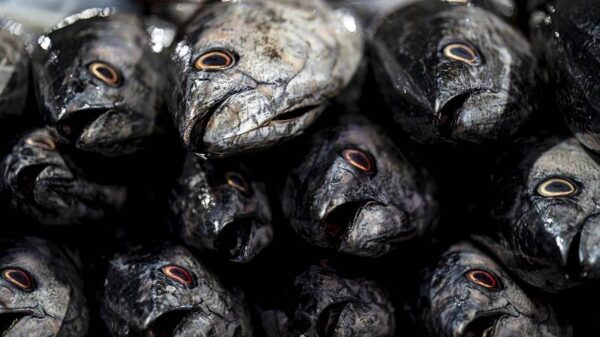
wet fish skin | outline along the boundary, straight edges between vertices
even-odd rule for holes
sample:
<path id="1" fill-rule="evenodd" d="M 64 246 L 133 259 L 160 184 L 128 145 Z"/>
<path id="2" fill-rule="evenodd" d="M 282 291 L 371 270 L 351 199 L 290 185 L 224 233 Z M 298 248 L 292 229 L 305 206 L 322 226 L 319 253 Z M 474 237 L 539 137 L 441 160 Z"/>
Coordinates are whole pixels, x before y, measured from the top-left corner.
<path id="1" fill-rule="evenodd" d="M 175 218 L 175 230 L 187 245 L 196 249 L 218 251 L 233 262 L 246 263 L 255 258 L 273 239 L 272 217 L 264 183 L 255 179 L 238 161 L 224 161 L 206 160 L 190 153 L 186 158 L 182 174 L 172 194 L 171 208 Z"/>
<path id="2" fill-rule="evenodd" d="M 321 115 L 326 104 L 346 87 L 361 62 L 363 51 L 363 35 L 357 20 L 346 10 L 334 11 L 323 0 L 287 0 L 283 1 L 254 0 L 241 2 L 216 2 L 207 5 L 182 33 L 182 38 L 173 48 L 169 73 L 171 92 L 166 99 L 183 143 L 189 150 L 217 157 L 256 151 L 267 148 L 299 135 Z M 212 68 L 196 67 L 197 62 L 215 51 L 219 53 L 212 61 L 218 60 L 221 66 Z"/>
<path id="3" fill-rule="evenodd" d="M 532 16 L 531 34 L 534 47 L 545 66 L 545 76 L 552 86 L 553 93 L 551 97 L 556 99 L 558 107 L 570 129 L 580 142 L 595 153 L 600 153 L 600 121 L 597 117 L 600 110 L 600 83 L 596 75 L 600 70 L 600 59 L 597 24 L 600 19 L 600 13 L 597 2 L 589 0 L 581 0 L 559 1 L 532 1 L 532 6 L 537 5 Z"/>
<path id="4" fill-rule="evenodd" d="M 435 183 L 424 168 L 418 167 L 376 126 L 360 115 L 347 115 L 338 119 L 335 127 L 320 132 L 311 137 L 310 150 L 288 177 L 282 199 L 284 214 L 288 217 L 293 228 L 304 240 L 315 246 L 335 249 L 341 252 L 367 257 L 380 257 L 405 242 L 419 238 L 431 232 L 437 224 L 438 209 Z M 348 151 L 359 150 L 366 154 L 372 166 L 371 172 L 365 172 L 352 164 L 344 154 Z"/>
<path id="5" fill-rule="evenodd" d="M 31 237 L 16 239 L 3 239 L 0 244 L 0 300 L 3 304 L 0 310 L 0 318 L 9 319 L 10 315 L 15 315 L 16 321 L 10 325 L 5 325 L 2 334 L 8 336 L 51 337 L 82 337 L 87 335 L 89 318 L 86 299 L 83 294 L 83 282 L 80 275 L 81 263 L 76 253 L 70 252 L 60 249 L 44 239 Z M 27 285 L 31 287 L 22 287 Z M 11 321 L 2 321 L 6 323 Z"/>
<path id="6" fill-rule="evenodd" d="M 38 102 L 47 122 L 56 126 L 61 135 L 79 149 L 108 156 L 126 155 L 140 150 L 145 139 L 154 133 L 155 121 L 161 105 L 162 95 L 160 78 L 163 67 L 159 62 L 158 55 L 153 51 L 145 24 L 140 17 L 129 14 L 112 12 L 106 9 L 91 9 L 70 17 L 39 37 L 32 56 Z"/>
<path id="7" fill-rule="evenodd" d="M 14 145 L 10 152 L 4 159 L 0 168 L 3 195 L 10 200 L 11 206 L 21 214 L 38 222 L 45 225 L 66 225 L 83 224 L 99 220 L 116 211 L 124 204 L 126 197 L 126 188 L 119 186 L 105 185 L 88 180 L 85 175 L 70 159 L 69 155 L 61 149 L 55 131 L 45 128 L 29 131 Z"/>
<path id="8" fill-rule="evenodd" d="M 217 277 L 205 268 L 185 247 L 162 243 L 146 248 L 137 245 L 127 252 L 115 255 L 110 261 L 101 298 L 101 315 L 113 336 L 122 337 L 142 335 L 155 336 L 167 335 L 177 337 L 205 336 L 244 337 L 252 336 L 252 328 L 242 294 L 230 292 L 223 287 Z M 165 267 L 176 268 L 169 274 Z M 189 284 L 184 281 L 191 280 Z"/>
<path id="9" fill-rule="evenodd" d="M 25 48 L 25 44 L 29 41 L 30 37 L 21 24 L 4 17 L 0 16 L 0 120 L 4 120 L 15 118 L 21 115 L 26 102 L 28 92 L 29 78 L 29 57 Z"/>
<path id="10" fill-rule="evenodd" d="M 529 44 L 522 35 L 505 22 L 489 12 L 474 6 L 467 6 L 434 1 L 422 1 L 392 13 L 382 20 L 376 31 L 371 48 L 373 52 L 373 69 L 381 90 L 393 113 L 394 120 L 407 135 L 419 143 L 484 143 L 507 138 L 515 133 L 534 112 L 535 60 Z"/>
<path id="11" fill-rule="evenodd" d="M 532 138 L 521 140 L 512 151 L 499 158 L 497 171 L 493 176 L 491 190 L 496 191 L 486 208 L 492 221 L 486 226 L 480 226 L 474 238 L 487 246 L 511 271 L 528 283 L 549 292 L 558 292 L 577 285 L 595 280 L 600 276 L 600 234 L 600 201 L 597 195 L 600 178 L 600 164 L 574 138 L 552 137 L 548 138 Z"/>
<path id="12" fill-rule="evenodd" d="M 550 305 L 526 293 L 496 262 L 470 243 L 462 242 L 449 248 L 441 257 L 436 265 L 426 270 L 422 280 L 418 307 L 420 323 L 426 336 L 452 337 L 461 336 L 521 336 L 568 337 L 572 335 L 571 328 L 561 325 Z"/>
<path id="13" fill-rule="evenodd" d="M 394 308 L 389 294 L 378 283 L 362 278 L 347 278 L 333 270 L 314 265 L 305 272 L 296 277 L 291 293 L 298 295 L 290 299 L 288 307 L 275 309 L 260 309 L 262 324 L 268 337 L 281 337 L 302 336 L 311 337 L 334 336 L 358 336 L 373 337 L 394 336 L 396 328 L 394 316 Z"/>

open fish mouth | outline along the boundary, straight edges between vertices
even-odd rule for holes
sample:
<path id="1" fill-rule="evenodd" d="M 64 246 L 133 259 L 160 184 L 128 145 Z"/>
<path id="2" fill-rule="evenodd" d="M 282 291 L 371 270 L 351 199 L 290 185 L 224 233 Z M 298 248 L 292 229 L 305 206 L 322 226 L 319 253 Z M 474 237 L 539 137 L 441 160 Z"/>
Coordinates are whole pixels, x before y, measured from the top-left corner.
<path id="1" fill-rule="evenodd" d="M 178 310 L 167 312 L 162 314 L 158 317 L 152 322 L 150 327 L 146 331 L 144 337 L 173 337 L 177 329 L 186 316 L 193 310 L 189 309 L 184 309 L 182 310 Z"/>
<path id="2" fill-rule="evenodd" d="M 346 301 L 342 302 L 334 303 L 328 306 L 320 313 L 318 317 L 316 327 L 318 337 L 330 337 L 334 336 L 335 331 L 338 325 L 340 317 L 345 308 L 349 305 L 350 301 Z"/>
<path id="3" fill-rule="evenodd" d="M 488 89 L 475 89 L 460 93 L 450 98 L 442 105 L 437 114 L 438 116 L 438 123 L 439 131 L 442 136 L 450 138 L 453 134 L 455 128 L 458 124 L 465 105 L 471 98 L 483 93 L 495 94 L 495 91 Z"/>
<path id="4" fill-rule="evenodd" d="M 250 242 L 253 219 L 249 217 L 245 218 L 234 220 L 227 224 L 219 234 L 216 243 L 216 249 L 233 261 L 238 261 L 245 260 L 244 255 L 248 249 Z"/>
<path id="5" fill-rule="evenodd" d="M 322 106 L 320 105 L 310 105 L 298 108 L 289 110 L 279 114 L 262 125 L 265 126 L 274 123 L 286 123 L 295 121 L 306 115 L 318 111 Z"/>
<path id="6" fill-rule="evenodd" d="M 106 113 L 113 111 L 112 109 L 90 109 L 86 110 L 79 110 L 62 119 L 57 122 L 57 131 L 71 143 L 75 143 L 79 140 L 86 130 L 90 128 L 98 118 Z"/>
<path id="7" fill-rule="evenodd" d="M 502 313 L 494 313 L 490 314 L 486 314 L 475 317 L 472 321 L 468 323 L 460 337 L 491 337 L 495 336 L 496 331 L 498 323 L 505 315 Z"/>
<path id="8" fill-rule="evenodd" d="M 24 312 L 10 312 L 0 313 L 0 336 L 8 336 L 12 328 L 23 318 L 30 315 L 28 312 Z"/>
<path id="9" fill-rule="evenodd" d="M 45 169 L 51 166 L 50 164 L 34 164 L 23 168 L 17 173 L 16 180 L 16 186 L 17 190 L 23 194 L 25 198 L 31 201 L 35 200 L 34 195 L 35 186 L 38 178 Z"/>
<path id="10" fill-rule="evenodd" d="M 343 240 L 347 235 L 365 206 L 372 203 L 378 203 L 374 200 L 365 200 L 361 201 L 353 201 L 340 204 L 330 209 L 325 216 L 322 225 L 323 234 L 327 240 L 336 245 L 340 245 Z"/>

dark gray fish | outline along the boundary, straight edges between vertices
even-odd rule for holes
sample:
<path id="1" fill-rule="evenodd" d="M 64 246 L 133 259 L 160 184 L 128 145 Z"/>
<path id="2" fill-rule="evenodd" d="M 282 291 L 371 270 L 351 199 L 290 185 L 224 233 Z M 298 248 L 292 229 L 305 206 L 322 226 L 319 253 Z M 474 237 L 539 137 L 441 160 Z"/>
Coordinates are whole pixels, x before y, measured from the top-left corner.
<path id="1" fill-rule="evenodd" d="M 221 156 L 264 149 L 299 135 L 318 118 L 330 99 L 339 94 L 350 81 L 362 58 L 363 48 L 362 31 L 356 19 L 346 10 L 335 11 L 322 0 L 252 0 L 237 2 L 215 2 L 208 5 L 196 16 L 183 32 L 171 55 L 169 107 L 184 145 L 192 151 Z"/>
<path id="2" fill-rule="evenodd" d="M 421 284 L 420 298 L 418 306 L 420 322 L 426 336 L 437 337 L 512 337 L 517 336 L 546 337 L 568 337 L 572 335 L 571 329 L 562 326 L 551 306 L 528 294 L 493 260 L 469 243 L 463 242 L 453 246 L 443 254 L 436 266 L 426 271 Z"/>
<path id="3" fill-rule="evenodd" d="M 374 55 L 373 66 L 380 88 L 393 112 L 394 119 L 411 138 L 421 143 L 479 143 L 506 138 L 515 133 L 534 111 L 535 61 L 528 42 L 512 27 L 488 11 L 472 6 L 434 1 L 423 1 L 401 9 L 385 17 L 377 29 L 373 42 Z"/>
<path id="4" fill-rule="evenodd" d="M 600 31 L 598 27 L 600 20 L 600 8 L 597 1 L 591 0 L 558 0 L 546 1 L 546 5 L 540 5 L 532 17 L 533 26 L 531 30 L 535 47 L 546 66 L 552 86 L 553 92 L 550 96 L 555 97 L 561 112 L 570 129 L 581 143 L 593 151 L 600 153 L 600 92 L 600 81 L 597 75 L 600 71 Z"/>
<path id="5" fill-rule="evenodd" d="M 5 336 L 50 337 L 82 337 L 87 335 L 89 318 L 86 300 L 83 294 L 83 284 L 80 274 L 80 262 L 78 257 L 71 252 L 61 250 L 43 239 L 29 237 L 17 240 L 4 240 L 0 242 L 0 335 Z"/>
<path id="6" fill-rule="evenodd" d="M 29 58 L 25 46 L 29 38 L 22 25 L 0 15 L 0 120 L 15 118 L 21 114 L 25 105 L 28 92 L 29 78 Z"/>
<path id="7" fill-rule="evenodd" d="M 33 53 L 33 68 L 40 107 L 48 121 L 57 127 L 58 132 L 79 149 L 111 156 L 129 154 L 138 150 L 143 140 L 154 132 L 156 118 L 161 105 L 160 75 L 163 67 L 158 61 L 158 55 L 154 52 L 163 48 L 160 43 L 153 45 L 144 23 L 138 16 L 112 12 L 107 9 L 94 9 L 69 17 L 39 38 Z"/>
<path id="8" fill-rule="evenodd" d="M 283 196 L 283 209 L 295 231 L 308 242 L 316 246 L 332 248 L 345 253 L 369 257 L 380 257 L 404 242 L 421 237 L 430 232 L 437 222 L 438 207 L 435 197 L 435 185 L 423 168 L 418 168 L 385 136 L 383 131 L 360 115 L 348 115 L 340 118 L 337 127 L 321 131 L 312 137 L 310 151 L 293 171 L 288 179 Z"/>
<path id="9" fill-rule="evenodd" d="M 209 336 L 230 337 L 252 337 L 252 328 L 242 294 L 230 292 L 224 288 L 216 277 L 210 272 L 186 249 L 180 246 L 164 245 L 145 250 L 140 247 L 133 248 L 126 254 L 118 254 L 111 261 L 104 283 L 101 311 L 106 324 L 113 336 L 180 337 L 205 337 Z"/>
<path id="10" fill-rule="evenodd" d="M 530 139 L 517 144 L 513 151 L 500 159 L 491 190 L 495 192 L 488 208 L 492 220 L 487 226 L 478 226 L 476 239 L 490 248 L 511 271 L 530 284 L 548 291 L 556 292 L 584 282 L 595 281 L 600 277 L 600 185 L 600 166 L 596 158 L 592 158 L 574 138 L 568 139 L 556 137 L 547 139 Z"/>
<path id="11" fill-rule="evenodd" d="M 187 245 L 194 248 L 218 251 L 234 262 L 249 262 L 272 242 L 273 235 L 271 210 L 263 183 L 255 180 L 238 162 L 228 162 L 208 161 L 190 153 L 186 159 L 182 174 L 173 193 L 171 208 L 176 219 L 176 230 Z"/>
<path id="12" fill-rule="evenodd" d="M 126 197 L 126 188 L 101 184 L 88 180 L 66 153 L 62 152 L 53 131 L 46 129 L 39 129 L 28 133 L 19 140 L 4 160 L 1 167 L 3 194 L 10 200 L 11 206 L 22 214 L 46 225 L 58 225 L 81 224 L 91 221 L 99 220 L 116 211 L 123 205 Z"/>
<path id="13" fill-rule="evenodd" d="M 318 266 L 311 266 L 308 270 L 296 278 L 291 292 L 292 296 L 287 301 L 285 307 L 274 309 L 260 309 L 262 324 L 268 337 L 293 337 L 297 336 L 312 337 L 336 337 L 351 336 L 374 337 L 393 337 L 395 332 L 395 324 L 394 309 L 389 294 L 375 282 L 361 278 L 346 278 L 334 271 Z"/>

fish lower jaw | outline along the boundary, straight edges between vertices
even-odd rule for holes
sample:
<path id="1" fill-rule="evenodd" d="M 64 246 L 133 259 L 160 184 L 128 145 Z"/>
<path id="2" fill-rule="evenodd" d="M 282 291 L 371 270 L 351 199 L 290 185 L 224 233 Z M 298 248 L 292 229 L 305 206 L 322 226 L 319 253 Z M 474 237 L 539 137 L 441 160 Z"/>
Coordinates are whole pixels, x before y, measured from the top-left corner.
<path id="1" fill-rule="evenodd" d="M 18 311 L 16 312 L 4 312 L 0 313 L 0 330 L 1 336 L 9 336 L 13 327 L 23 318 L 30 315 L 30 312 Z"/>

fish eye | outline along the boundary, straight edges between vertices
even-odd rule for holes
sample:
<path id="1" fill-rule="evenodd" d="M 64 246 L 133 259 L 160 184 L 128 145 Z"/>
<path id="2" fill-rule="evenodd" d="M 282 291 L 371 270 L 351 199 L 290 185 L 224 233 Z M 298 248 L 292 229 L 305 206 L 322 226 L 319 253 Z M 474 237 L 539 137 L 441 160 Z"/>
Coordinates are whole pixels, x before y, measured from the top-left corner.
<path id="1" fill-rule="evenodd" d="M 31 137 L 26 139 L 25 143 L 28 145 L 40 148 L 51 151 L 55 150 L 56 146 L 55 142 L 51 139 L 47 137 L 41 136 L 33 136 Z"/>
<path id="2" fill-rule="evenodd" d="M 194 284 L 194 280 L 190 273 L 184 268 L 176 265 L 168 265 L 161 268 L 161 272 L 166 276 L 171 279 L 185 286 L 191 286 Z"/>
<path id="3" fill-rule="evenodd" d="M 228 185 L 239 191 L 246 195 L 250 195 L 252 192 L 252 190 L 250 186 L 245 179 L 241 174 L 236 172 L 230 171 L 225 174 L 225 178 Z"/>
<path id="4" fill-rule="evenodd" d="M 564 178 L 555 177 L 544 180 L 537 188 L 536 191 L 540 196 L 545 197 L 566 197 L 574 195 L 578 192 L 578 190 L 575 183 L 568 179 Z"/>
<path id="5" fill-rule="evenodd" d="M 228 69 L 232 67 L 235 62 L 235 58 L 233 54 L 225 50 L 211 50 L 198 57 L 194 63 L 195 68 L 199 70 L 206 71 L 219 71 Z"/>
<path id="6" fill-rule="evenodd" d="M 26 291 L 31 291 L 35 288 L 35 283 L 33 277 L 26 271 L 20 268 L 12 267 L 3 269 L 1 274 L 3 278 L 20 289 Z"/>
<path id="7" fill-rule="evenodd" d="M 474 269 L 469 271 L 465 274 L 466 278 L 471 282 L 477 285 L 489 290 L 496 291 L 500 290 L 500 284 L 495 276 L 490 272 L 484 270 L 478 269 Z"/>
<path id="8" fill-rule="evenodd" d="M 462 43 L 454 43 L 446 45 L 443 49 L 443 52 L 446 57 L 453 60 L 465 63 L 472 66 L 478 66 L 482 64 L 482 59 L 480 55 L 476 49 L 469 45 Z"/>
<path id="9" fill-rule="evenodd" d="M 121 83 L 121 76 L 118 70 L 109 64 L 101 61 L 97 61 L 91 63 L 88 67 L 89 72 L 95 77 L 111 87 L 118 87 Z"/>
<path id="10" fill-rule="evenodd" d="M 355 149 L 346 149 L 341 153 L 346 162 L 363 172 L 368 173 L 372 173 L 374 169 L 374 164 L 372 158 L 370 154 L 361 150 Z"/>

